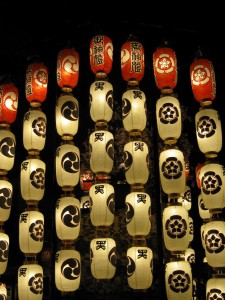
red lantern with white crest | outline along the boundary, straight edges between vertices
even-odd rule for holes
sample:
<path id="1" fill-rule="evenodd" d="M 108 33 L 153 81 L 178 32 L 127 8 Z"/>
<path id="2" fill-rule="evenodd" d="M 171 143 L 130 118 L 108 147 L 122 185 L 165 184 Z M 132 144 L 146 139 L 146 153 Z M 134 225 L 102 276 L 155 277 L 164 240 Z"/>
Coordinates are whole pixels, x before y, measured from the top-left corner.
<path id="1" fill-rule="evenodd" d="M 12 83 L 6 83 L 0 85 L 0 123 L 4 123 L 11 124 L 15 121 L 17 115 L 18 101 L 18 90 L 16 86 Z"/>

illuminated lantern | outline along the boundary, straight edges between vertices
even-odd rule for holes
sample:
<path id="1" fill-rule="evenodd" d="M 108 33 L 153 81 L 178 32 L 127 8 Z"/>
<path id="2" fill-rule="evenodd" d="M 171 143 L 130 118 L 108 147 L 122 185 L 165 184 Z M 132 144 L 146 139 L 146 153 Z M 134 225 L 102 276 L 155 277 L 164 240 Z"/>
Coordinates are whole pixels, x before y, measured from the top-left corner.
<path id="1" fill-rule="evenodd" d="M 204 225 L 204 232 L 205 254 L 209 265 L 214 268 L 224 268 L 225 266 L 225 222 L 223 221 L 210 221 Z"/>
<path id="2" fill-rule="evenodd" d="M 12 185 L 7 179 L 7 178 L 2 177 L 2 179 L 0 179 L 0 222 L 4 222 L 8 220 L 10 216 L 12 204 L 13 187 Z"/>
<path id="3" fill-rule="evenodd" d="M 195 168 L 195 172 L 196 182 L 199 189 L 201 189 L 201 182 L 199 177 L 200 173 L 200 170 L 203 165 L 204 167 L 204 163 L 198 163 L 196 167 Z"/>
<path id="4" fill-rule="evenodd" d="M 29 158 L 31 159 L 24 160 L 21 164 L 20 180 L 20 184 L 21 194 L 24 200 L 28 203 L 32 203 L 40 201 L 43 198 L 45 190 L 45 179 L 46 165 L 42 160 L 35 158 Z"/>
<path id="5" fill-rule="evenodd" d="M 212 215 L 209 211 L 210 210 L 206 208 L 203 201 L 201 193 L 198 197 L 198 208 L 200 217 L 204 220 L 206 220 L 210 219 Z"/>
<path id="6" fill-rule="evenodd" d="M 116 244 L 114 240 L 110 238 L 96 238 L 91 240 L 90 247 L 90 252 L 91 270 L 92 276 L 97 279 L 110 279 L 114 277 L 116 270 L 117 257 L 116 250 Z"/>
<path id="7" fill-rule="evenodd" d="M 192 205 L 192 201 L 191 190 L 189 186 L 187 185 L 186 184 L 185 191 L 184 193 L 181 193 L 180 197 L 178 199 L 178 203 L 181 203 L 183 207 L 184 206 L 188 211 L 191 209 Z"/>
<path id="8" fill-rule="evenodd" d="M 81 197 L 80 202 L 80 207 L 82 210 L 86 210 L 90 208 L 91 204 L 89 203 L 91 202 L 90 197 L 89 195 L 85 195 Z"/>
<path id="9" fill-rule="evenodd" d="M 89 55 L 90 53 L 90 66 L 92 71 L 98 78 L 102 78 L 106 77 L 109 72 L 110 72 L 112 68 L 113 58 L 113 46 L 112 41 L 108 36 L 104 35 L 96 35 L 91 39 L 90 46 Z"/>
<path id="10" fill-rule="evenodd" d="M 59 186 L 65 191 L 72 191 L 74 187 L 78 184 L 80 175 L 80 152 L 79 148 L 75 146 L 73 142 L 72 141 L 67 143 L 62 143 L 56 150 L 56 179 Z"/>
<path id="11" fill-rule="evenodd" d="M 184 157 L 183 153 L 179 150 L 174 148 L 174 149 L 170 148 L 172 149 L 163 150 L 160 154 L 159 159 L 159 164 L 160 178 L 161 184 L 163 191 L 171 197 L 179 195 L 185 192 L 186 183 L 185 176 L 185 166 Z"/>
<path id="12" fill-rule="evenodd" d="M 93 185 L 90 189 L 89 194 L 91 202 L 90 205 L 91 205 L 90 216 L 92 224 L 97 227 L 98 226 L 111 226 L 114 220 L 115 206 L 115 193 L 114 188 L 111 184 L 105 183 L 98 183 Z"/>
<path id="13" fill-rule="evenodd" d="M 188 217 L 189 221 L 189 242 L 190 244 L 193 240 L 194 236 L 194 227 L 193 220 L 190 216 Z"/>
<path id="14" fill-rule="evenodd" d="M 163 222 L 163 234 L 165 246 L 168 250 L 172 252 L 181 251 L 185 251 L 188 247 L 190 241 L 189 232 L 189 220 L 188 211 L 183 206 L 179 205 L 173 205 L 165 208 L 164 207 L 162 220 Z"/>
<path id="15" fill-rule="evenodd" d="M 185 251 L 184 258 L 185 256 L 185 261 L 189 262 L 191 265 L 191 263 L 195 263 L 195 253 L 194 249 L 190 248 L 187 248 Z"/>
<path id="16" fill-rule="evenodd" d="M 225 278 L 223 277 L 219 278 L 215 277 L 216 278 L 211 278 L 207 280 L 206 287 L 206 298 L 209 299 L 221 299 L 225 298 Z"/>
<path id="17" fill-rule="evenodd" d="M 15 155 L 16 141 L 15 136 L 11 131 L 6 129 L 2 129 L 1 131 L 0 129 L 0 174 L 2 175 L 6 174 L 13 168 L 15 159 Z"/>
<path id="18" fill-rule="evenodd" d="M 31 107 L 39 107 L 46 100 L 48 85 L 48 70 L 46 66 L 41 62 L 35 62 L 30 64 L 29 64 L 26 70 L 25 92 L 27 101 L 30 102 Z"/>
<path id="19" fill-rule="evenodd" d="M 190 75 L 192 91 L 195 99 L 197 101 L 203 106 L 206 106 L 211 105 L 216 96 L 216 84 L 214 68 L 212 63 L 210 60 L 202 58 L 198 58 L 200 59 L 197 59 L 191 64 L 190 69 Z"/>
<path id="20" fill-rule="evenodd" d="M 90 114 L 91 118 L 95 123 L 102 122 L 108 122 L 111 120 L 113 113 L 113 87 L 109 82 L 101 80 L 97 80 L 91 84 L 89 94 L 89 98 Z"/>
<path id="21" fill-rule="evenodd" d="M 79 55 L 77 51 L 73 48 L 66 48 L 59 51 L 57 58 L 57 83 L 60 88 L 65 92 L 71 92 L 73 88 L 77 85 L 79 76 Z"/>
<path id="22" fill-rule="evenodd" d="M 200 109 L 200 111 L 196 114 L 195 119 L 196 134 L 197 138 L 198 146 L 201 152 L 204 153 L 205 157 L 212 158 L 217 157 L 219 151 L 220 152 L 222 148 L 222 134 L 221 121 L 220 117 L 219 112 L 213 109 L 205 108 L 204 109 Z"/>
<path id="23" fill-rule="evenodd" d="M 123 93 L 122 98 L 122 119 L 125 130 L 132 134 L 132 132 L 143 131 L 146 127 L 147 118 L 146 97 L 144 93 L 139 89 L 128 89 L 127 91 Z"/>
<path id="24" fill-rule="evenodd" d="M 112 171 L 114 162 L 114 138 L 112 133 L 108 131 L 103 130 L 99 130 L 91 133 L 89 139 L 90 160 L 90 164 L 91 170 L 95 173 L 109 173 Z"/>
<path id="25" fill-rule="evenodd" d="M 145 236 L 149 234 L 151 227 L 151 223 L 150 219 L 151 215 L 151 201 L 150 197 L 147 193 L 141 192 L 132 192 L 128 194 L 127 195 L 125 200 L 126 208 L 126 226 L 128 233 L 132 236 Z"/>
<path id="26" fill-rule="evenodd" d="M 36 262 L 26 262 L 25 264 L 20 266 L 18 270 L 18 297 L 19 299 L 28 300 L 42 300 L 43 298 L 44 281 L 43 278 L 43 268 Z"/>
<path id="27" fill-rule="evenodd" d="M 57 99 L 56 104 L 55 110 L 56 122 L 56 128 L 57 132 L 61 137 L 64 140 L 72 140 L 74 136 L 78 131 L 79 123 L 79 105 L 78 101 L 73 95 L 68 93 L 61 96 Z"/>
<path id="28" fill-rule="evenodd" d="M 205 237 L 205 231 L 204 230 L 206 223 L 203 223 L 200 228 L 201 241 L 203 249 L 205 249 L 205 239 L 204 241 Z"/>
<path id="29" fill-rule="evenodd" d="M 80 223 L 81 219 L 80 208 L 80 201 L 72 195 L 70 196 L 65 196 L 58 199 L 56 204 L 55 213 L 55 221 L 56 231 L 57 237 L 61 240 L 75 240 L 79 236 L 80 230 Z"/>
<path id="30" fill-rule="evenodd" d="M 5 300 L 7 299 L 7 289 L 5 284 L 1 283 L 0 284 L 0 299 Z"/>
<path id="31" fill-rule="evenodd" d="M 29 210 L 31 211 L 26 211 L 21 213 L 20 215 L 19 222 L 19 243 L 20 249 L 23 253 L 28 254 L 28 256 L 31 254 L 35 254 L 40 253 L 43 247 L 44 239 L 44 217 L 42 213 L 36 210 Z"/>
<path id="32" fill-rule="evenodd" d="M 225 170 L 223 165 L 216 163 L 208 163 L 201 168 L 199 178 L 200 176 L 201 184 L 201 194 L 205 207 L 211 211 L 212 213 L 212 210 L 217 211 L 221 211 L 225 206 Z"/>
<path id="33" fill-rule="evenodd" d="M 158 99 L 156 105 L 156 117 L 157 123 L 158 133 L 160 137 L 164 142 L 166 144 L 175 144 L 180 136 L 181 134 L 181 112 L 179 100 L 177 98 L 170 96 L 166 96 Z"/>
<path id="34" fill-rule="evenodd" d="M 124 156 L 125 176 L 128 183 L 128 184 L 133 185 L 143 185 L 147 182 L 149 175 L 149 153 L 148 146 L 145 142 L 137 140 L 138 141 L 132 141 L 125 144 L 123 156 Z"/>
<path id="35" fill-rule="evenodd" d="M 80 286 L 81 274 L 81 259 L 80 254 L 78 251 L 71 249 L 62 249 L 57 252 L 55 258 L 55 280 L 56 288 L 61 291 L 65 292 L 69 292 L 77 290 Z"/>
<path id="36" fill-rule="evenodd" d="M 38 155 L 40 151 L 44 149 L 46 138 L 46 130 L 47 122 L 46 115 L 40 110 L 42 109 L 34 109 L 30 108 L 28 112 L 25 113 L 23 120 L 23 143 L 24 147 L 28 152 L 29 154 L 34 155 Z"/>
<path id="37" fill-rule="evenodd" d="M 170 262 L 166 264 L 165 271 L 166 292 L 167 298 L 169 300 L 180 300 L 182 297 L 182 300 L 188 300 L 192 299 L 192 293 L 193 289 L 192 284 L 192 274 L 191 265 L 189 262 L 185 261 L 173 261 L 175 262 Z"/>
<path id="38" fill-rule="evenodd" d="M 177 61 L 176 54 L 174 50 L 168 47 L 158 47 L 153 54 L 153 66 L 155 82 L 157 87 L 161 92 L 165 94 L 169 94 L 172 93 L 177 84 Z"/>
<path id="39" fill-rule="evenodd" d="M 144 75 L 145 67 L 145 57 L 143 45 L 140 42 L 131 40 L 124 43 L 121 48 L 121 68 L 123 79 L 129 83 L 131 85 L 138 85 L 138 84 L 142 79 Z"/>
<path id="40" fill-rule="evenodd" d="M 152 286 L 153 276 L 153 254 L 151 249 L 147 247 L 132 247 L 127 249 L 127 258 L 128 260 L 127 267 L 128 285 L 133 289 L 147 289 Z"/>
<path id="41" fill-rule="evenodd" d="M 0 231 L 0 275 L 5 273 L 5 272 L 7 268 L 8 263 L 9 249 L 9 236 L 1 230 Z"/>
<path id="42" fill-rule="evenodd" d="M 18 102 L 18 90 L 16 86 L 12 83 L 6 83 L 0 85 L 0 124 L 4 124 L 5 123 L 10 125 L 11 124 L 15 121 L 17 116 Z"/>

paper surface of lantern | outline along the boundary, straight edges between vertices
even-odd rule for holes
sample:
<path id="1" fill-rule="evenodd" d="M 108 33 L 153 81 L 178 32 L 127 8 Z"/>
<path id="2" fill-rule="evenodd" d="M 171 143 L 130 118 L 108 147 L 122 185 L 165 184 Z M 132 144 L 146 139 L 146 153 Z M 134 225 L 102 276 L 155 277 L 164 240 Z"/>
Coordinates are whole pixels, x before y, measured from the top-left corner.
<path id="1" fill-rule="evenodd" d="M 188 300 L 192 299 L 192 290 L 193 292 L 192 283 L 192 272 L 190 263 L 186 261 L 176 261 L 174 262 L 170 262 L 166 264 L 165 271 L 166 292 L 168 300 L 180 300 L 181 298 L 184 300 Z"/>
<path id="2" fill-rule="evenodd" d="M 209 299 L 221 299 L 225 298 L 225 278 L 211 278 L 207 280 L 206 287 L 206 298 Z"/>
<path id="3" fill-rule="evenodd" d="M 182 127 L 181 112 L 179 100 L 177 98 L 170 96 L 165 96 L 158 99 L 156 105 L 156 116 L 158 133 L 160 137 L 164 142 L 166 144 L 172 144 L 176 143 L 179 138 L 181 134 Z"/>
<path id="4" fill-rule="evenodd" d="M 184 258 L 185 256 L 185 261 L 189 262 L 191 265 L 191 263 L 195 263 L 195 250 L 191 248 L 187 248 L 185 251 Z"/>
<path id="5" fill-rule="evenodd" d="M 71 92 L 73 88 L 77 85 L 79 77 L 79 60 L 80 62 L 79 53 L 73 48 L 65 48 L 60 51 L 59 52 L 57 56 L 57 82 L 58 86 L 63 90 L 61 91 L 70 92 Z"/>
<path id="6" fill-rule="evenodd" d="M 1 231 L 0 234 L 0 275 L 5 273 L 8 263 L 9 250 L 10 242 L 8 234 L 5 233 Z"/>
<path id="7" fill-rule="evenodd" d="M 153 54 L 153 68 L 155 81 L 157 88 L 163 92 L 168 92 L 172 93 L 173 89 L 176 87 L 177 83 L 177 61 L 176 54 L 174 50 L 168 47 L 158 47 Z"/>
<path id="8" fill-rule="evenodd" d="M 56 128 L 57 132 L 61 137 L 64 140 L 72 140 L 74 136 L 78 131 L 79 125 L 79 104 L 77 99 L 71 94 L 67 93 L 59 97 L 56 102 L 55 112 Z"/>
<path id="9" fill-rule="evenodd" d="M 184 206 L 188 211 L 191 209 L 192 205 L 192 199 L 191 190 L 189 186 L 187 184 L 185 187 L 185 192 L 183 193 L 181 193 L 180 197 L 178 199 L 178 203 L 181 203 L 183 207 Z"/>
<path id="10" fill-rule="evenodd" d="M 10 216 L 12 204 L 13 188 L 12 184 L 7 180 L 3 178 L 1 179 L 0 180 L 0 222 L 4 222 L 8 220 Z"/>
<path id="11" fill-rule="evenodd" d="M 97 227 L 98 226 L 111 226 L 114 220 L 115 206 L 115 193 L 114 188 L 111 184 L 107 183 L 97 183 L 92 186 L 89 191 L 90 201 L 91 199 L 91 205 L 90 216 L 92 224 Z"/>
<path id="12" fill-rule="evenodd" d="M 42 266 L 41 266 L 36 263 L 31 263 L 29 264 L 25 264 L 20 266 L 18 270 L 18 294 L 19 300 L 39 300 L 43 299 L 43 291 L 44 285 L 43 274 L 43 270 Z"/>
<path id="13" fill-rule="evenodd" d="M 201 105 L 210 105 L 214 100 L 216 96 L 216 83 L 215 76 L 214 67 L 211 61 L 207 59 L 202 58 L 198 58 L 200 59 L 197 59 L 191 64 L 190 69 L 190 75 L 192 91 L 194 96 L 195 100 L 201 103 Z"/>
<path id="14" fill-rule="evenodd" d="M 130 132 L 135 131 L 142 131 L 146 128 L 147 118 L 147 114 L 146 97 L 144 93 L 144 92 L 139 89 L 130 89 L 123 93 L 122 98 L 122 119 L 123 125 L 126 131 Z"/>
<path id="15" fill-rule="evenodd" d="M 3 123 L 11 124 L 15 121 L 17 116 L 18 102 L 18 95 L 19 93 L 17 88 L 14 84 L 10 83 L 0 84 L 0 124 Z"/>
<path id="16" fill-rule="evenodd" d="M 117 256 L 116 249 L 116 245 L 115 241 L 111 238 L 96 238 L 91 240 L 90 247 L 90 252 L 91 270 L 92 276 L 97 279 L 110 279 L 114 277 L 116 270 Z"/>
<path id="17" fill-rule="evenodd" d="M 198 208 L 200 217 L 204 220 L 205 218 L 206 220 L 211 218 L 212 214 L 208 211 L 210 210 L 206 208 L 203 201 L 201 193 L 200 194 L 198 197 Z"/>
<path id="18" fill-rule="evenodd" d="M 151 249 L 147 247 L 132 247 L 127 249 L 127 258 L 128 260 L 127 267 L 128 285 L 133 289 L 147 289 L 152 286 L 153 276 L 153 254 Z"/>
<path id="19" fill-rule="evenodd" d="M 9 130 L 4 129 L 0 130 L 0 173 L 6 174 L 13 168 L 15 160 L 16 142 L 16 140 L 15 135 Z"/>
<path id="20" fill-rule="evenodd" d="M 62 249 L 57 252 L 55 258 L 55 280 L 56 288 L 61 291 L 65 292 L 69 292 L 77 290 L 80 286 L 81 274 L 81 259 L 80 254 L 78 251 L 71 249 Z"/>
<path id="21" fill-rule="evenodd" d="M 79 236 L 80 230 L 81 213 L 80 212 L 80 201 L 76 198 L 72 196 L 66 196 L 58 199 L 55 210 L 55 221 L 56 231 L 57 237 L 61 240 L 75 240 Z"/>
<path id="22" fill-rule="evenodd" d="M 151 223 L 150 219 L 151 215 L 151 201 L 150 197 L 147 193 L 143 192 L 132 192 L 128 194 L 127 195 L 125 199 L 126 209 L 126 226 L 128 233 L 132 236 L 144 236 L 148 235 L 151 229 Z"/>
<path id="23" fill-rule="evenodd" d="M 181 251 L 185 251 L 188 247 L 190 241 L 189 232 L 189 218 L 188 211 L 183 206 L 173 205 L 165 208 L 164 207 L 162 220 L 163 224 L 163 235 L 165 247 L 170 251 L 172 252 Z"/>
<path id="24" fill-rule="evenodd" d="M 214 109 L 209 109 L 204 108 L 199 111 L 195 116 L 195 122 L 196 134 L 198 145 L 199 148 L 201 152 L 205 154 L 206 157 L 212 158 L 217 156 L 218 152 L 220 152 L 222 148 L 222 134 L 221 121 L 220 117 L 219 112 Z"/>
<path id="25" fill-rule="evenodd" d="M 7 289 L 5 284 L 1 283 L 0 284 L 0 299 L 5 300 L 7 300 Z"/>

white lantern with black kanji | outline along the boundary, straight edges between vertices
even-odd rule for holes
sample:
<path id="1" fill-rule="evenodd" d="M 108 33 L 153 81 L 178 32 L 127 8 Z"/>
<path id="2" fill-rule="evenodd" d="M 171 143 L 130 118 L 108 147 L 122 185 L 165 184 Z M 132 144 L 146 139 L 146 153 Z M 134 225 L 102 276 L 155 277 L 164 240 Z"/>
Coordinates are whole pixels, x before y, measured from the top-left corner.
<path id="1" fill-rule="evenodd" d="M 116 249 L 116 245 L 115 241 L 111 238 L 96 238 L 91 240 L 90 247 L 90 252 L 91 272 L 93 277 L 97 279 L 110 279 L 114 277 L 116 270 L 117 256 Z"/>
<path id="2" fill-rule="evenodd" d="M 8 234 L 7 234 L 2 231 L 0 231 L 0 275 L 5 273 L 5 272 L 7 268 L 8 263 L 9 249 L 9 244 L 10 242 Z"/>
<path id="3" fill-rule="evenodd" d="M 190 263 L 195 263 L 195 250 L 191 248 L 187 248 L 185 251 L 184 257 L 186 262 L 187 261 Z"/>
<path id="4" fill-rule="evenodd" d="M 9 130 L 5 129 L 1 129 L 0 132 L 0 174 L 6 174 L 13 168 L 15 159 L 15 154 L 16 142 L 15 135 Z"/>
<path id="5" fill-rule="evenodd" d="M 210 219 L 212 215 L 209 211 L 210 210 L 206 208 L 203 201 L 201 193 L 200 193 L 198 197 L 198 208 L 200 217 L 204 220 L 206 219 L 206 220 Z"/>
<path id="6" fill-rule="evenodd" d="M 150 197 L 147 193 L 143 192 L 132 192 L 128 194 L 127 195 L 125 200 L 126 208 L 126 226 L 128 233 L 132 236 L 144 236 L 148 235 L 151 229 L 151 223 L 150 219 L 151 215 L 151 201 Z"/>
<path id="7" fill-rule="evenodd" d="M 178 203 L 179 203 L 183 204 L 181 205 L 184 206 L 189 212 L 192 206 L 192 199 L 191 190 L 189 186 L 187 185 L 186 184 L 185 191 L 184 193 L 181 193 L 180 197 L 178 199 Z"/>
<path id="8" fill-rule="evenodd" d="M 225 297 L 225 279 L 224 277 L 218 278 L 220 277 L 214 277 L 216 278 L 211 278 L 207 280 L 206 287 L 206 299 L 224 299 Z"/>
<path id="9" fill-rule="evenodd" d="M 12 204 L 13 187 L 12 185 L 7 179 L 6 177 L 1 177 L 4 179 L 0 179 L 0 222 L 4 222 L 8 220 L 10 216 Z"/>
<path id="10" fill-rule="evenodd" d="M 151 249 L 147 247 L 139 247 L 138 246 L 134 247 L 128 248 L 127 253 L 127 268 L 128 284 L 131 288 L 136 290 L 136 289 L 140 290 L 141 289 L 147 289 L 152 286 L 153 276 L 153 253 Z"/>

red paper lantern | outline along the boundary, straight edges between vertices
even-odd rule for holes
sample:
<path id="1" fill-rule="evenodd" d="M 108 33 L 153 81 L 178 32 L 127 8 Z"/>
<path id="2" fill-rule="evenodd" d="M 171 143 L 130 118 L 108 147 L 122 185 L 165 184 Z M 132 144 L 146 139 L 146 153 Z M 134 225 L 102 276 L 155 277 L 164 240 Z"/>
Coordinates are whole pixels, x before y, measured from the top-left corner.
<path id="1" fill-rule="evenodd" d="M 18 90 L 16 86 L 12 83 L 6 83 L 0 85 L 0 123 L 4 123 L 11 124 L 15 121 L 17 115 L 18 101 Z"/>
<path id="2" fill-rule="evenodd" d="M 63 49 L 58 53 L 57 60 L 57 83 L 60 88 L 65 92 L 71 92 L 73 88 L 77 85 L 79 76 L 79 54 L 72 48 L 65 48 L 67 49 Z"/>
<path id="3" fill-rule="evenodd" d="M 195 172 L 196 182 L 199 189 L 201 189 L 201 182 L 199 177 L 201 168 L 204 166 L 204 163 L 198 163 L 196 167 L 195 168 Z"/>

